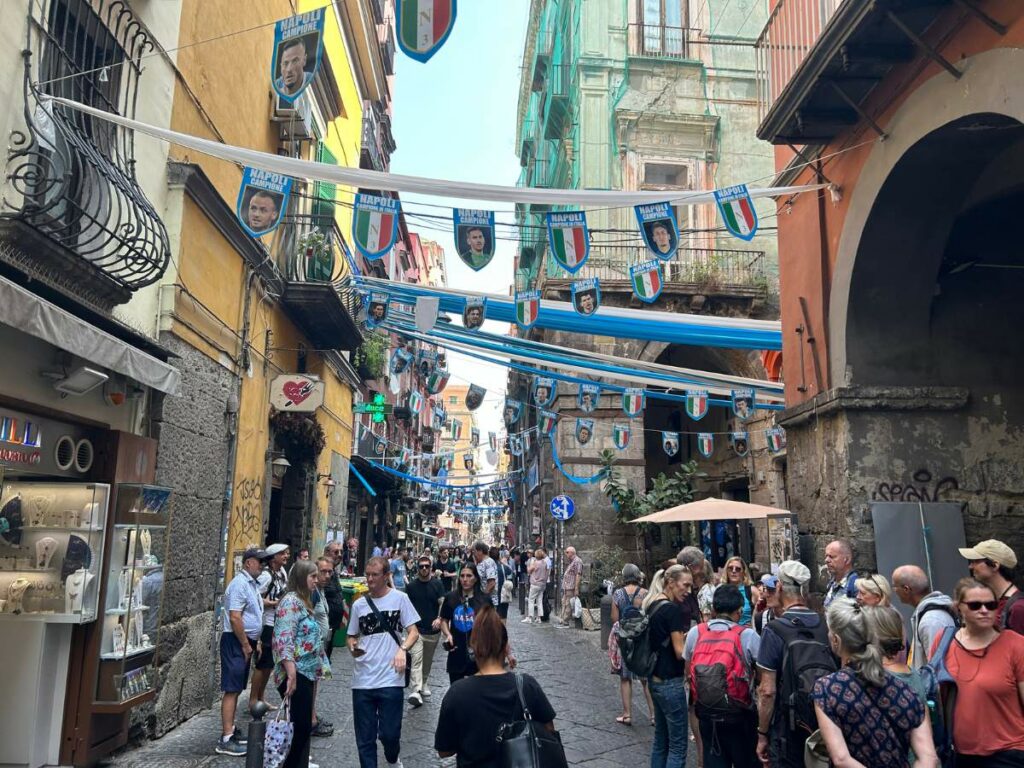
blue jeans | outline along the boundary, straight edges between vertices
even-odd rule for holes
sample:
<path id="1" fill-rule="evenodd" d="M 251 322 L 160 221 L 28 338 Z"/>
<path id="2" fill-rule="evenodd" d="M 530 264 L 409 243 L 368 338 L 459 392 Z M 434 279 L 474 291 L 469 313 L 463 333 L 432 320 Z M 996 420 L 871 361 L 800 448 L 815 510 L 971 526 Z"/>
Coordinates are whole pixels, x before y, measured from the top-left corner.
<path id="1" fill-rule="evenodd" d="M 384 748 L 386 760 L 390 763 L 397 762 L 400 752 L 400 744 L 403 710 L 403 689 L 399 687 L 386 687 L 377 689 L 352 689 L 353 718 L 360 768 L 377 768 L 377 750 L 376 743 L 378 736 Z"/>
<path id="2" fill-rule="evenodd" d="M 649 680 L 649 688 L 654 705 L 655 731 L 650 764 L 651 768 L 684 768 L 686 763 L 688 740 L 688 715 L 685 685 L 685 679 L 681 677 L 658 682 L 653 679 Z"/>

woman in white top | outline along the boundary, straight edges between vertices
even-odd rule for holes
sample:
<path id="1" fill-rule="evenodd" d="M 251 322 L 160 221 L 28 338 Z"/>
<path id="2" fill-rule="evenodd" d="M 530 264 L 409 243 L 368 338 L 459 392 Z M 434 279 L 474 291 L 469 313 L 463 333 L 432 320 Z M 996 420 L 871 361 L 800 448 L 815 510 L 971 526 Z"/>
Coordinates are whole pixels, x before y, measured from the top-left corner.
<path id="1" fill-rule="evenodd" d="M 540 623 L 543 615 L 543 596 L 549 576 L 549 568 L 544 549 L 537 549 L 528 564 L 527 568 L 530 584 L 530 589 L 527 602 L 527 616 L 522 623 Z"/>

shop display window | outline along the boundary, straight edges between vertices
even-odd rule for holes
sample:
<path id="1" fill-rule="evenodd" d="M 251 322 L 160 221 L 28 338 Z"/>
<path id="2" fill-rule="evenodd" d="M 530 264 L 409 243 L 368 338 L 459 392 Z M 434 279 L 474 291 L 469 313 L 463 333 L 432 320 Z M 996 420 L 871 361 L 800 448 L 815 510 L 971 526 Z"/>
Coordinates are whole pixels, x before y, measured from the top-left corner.
<path id="1" fill-rule="evenodd" d="M 0 495 L 0 621 L 33 620 L 60 623 L 88 623 L 96 619 L 110 485 L 52 482 L 10 481 L 2 484 Z"/>

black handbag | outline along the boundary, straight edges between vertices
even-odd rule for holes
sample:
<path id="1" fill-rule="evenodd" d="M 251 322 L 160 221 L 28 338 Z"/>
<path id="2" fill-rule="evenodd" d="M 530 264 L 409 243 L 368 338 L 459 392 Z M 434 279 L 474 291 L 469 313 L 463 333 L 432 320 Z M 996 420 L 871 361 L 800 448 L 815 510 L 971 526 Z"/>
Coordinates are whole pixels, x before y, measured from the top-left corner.
<path id="1" fill-rule="evenodd" d="M 522 678 L 519 673 L 513 673 L 524 720 L 504 724 L 500 727 L 497 738 L 499 744 L 498 755 L 500 768 L 568 768 L 566 756 L 558 733 L 546 729 L 543 724 L 538 723 L 533 720 L 525 701 Z"/>
<path id="2" fill-rule="evenodd" d="M 397 634 L 387 623 L 375 605 L 368 593 L 364 596 L 371 610 L 374 614 L 380 626 L 385 627 L 398 646 L 402 648 L 402 642 Z M 404 687 L 408 688 L 411 681 L 412 659 L 410 651 L 406 650 L 405 685 Z"/>

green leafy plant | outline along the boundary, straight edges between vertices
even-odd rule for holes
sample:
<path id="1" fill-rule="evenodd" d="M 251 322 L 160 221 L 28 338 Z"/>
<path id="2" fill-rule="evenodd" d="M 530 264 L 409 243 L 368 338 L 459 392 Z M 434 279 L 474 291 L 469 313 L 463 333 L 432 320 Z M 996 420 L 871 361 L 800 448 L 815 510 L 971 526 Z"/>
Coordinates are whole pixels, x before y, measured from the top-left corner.
<path id="1" fill-rule="evenodd" d="M 356 350 L 353 355 L 353 364 L 364 373 L 366 379 L 378 379 L 382 377 L 385 369 L 387 352 L 389 345 L 388 337 L 376 334 L 370 334 Z"/>
<path id="2" fill-rule="evenodd" d="M 284 451 L 289 462 L 296 465 L 314 466 L 326 445 L 326 435 L 321 425 L 313 418 L 305 414 L 272 410 L 270 418 L 270 423 L 274 430 L 275 444 Z"/>
<path id="3" fill-rule="evenodd" d="M 292 267 L 293 274 L 292 279 L 300 280 L 323 281 L 330 280 L 333 264 L 330 244 L 324 232 L 318 229 L 312 229 L 304 234 L 299 240 L 297 252 Z"/>

